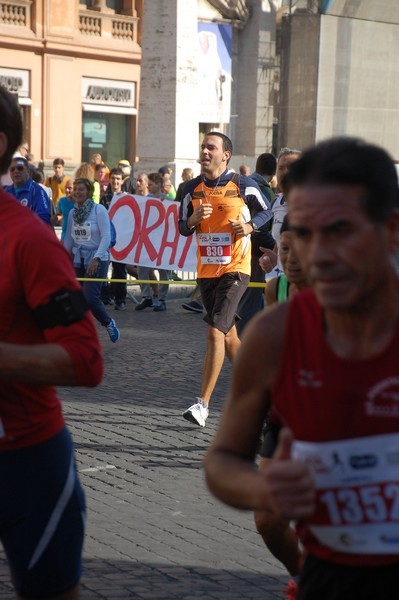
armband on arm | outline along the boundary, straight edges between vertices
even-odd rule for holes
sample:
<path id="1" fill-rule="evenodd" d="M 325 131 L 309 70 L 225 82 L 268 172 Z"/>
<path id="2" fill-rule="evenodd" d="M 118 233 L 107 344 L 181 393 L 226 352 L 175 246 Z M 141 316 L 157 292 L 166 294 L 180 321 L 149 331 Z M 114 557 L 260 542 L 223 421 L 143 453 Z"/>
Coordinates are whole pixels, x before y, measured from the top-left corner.
<path id="1" fill-rule="evenodd" d="M 33 310 L 34 317 L 40 329 L 51 329 L 57 326 L 68 326 L 76 322 L 81 320 L 89 308 L 81 290 L 72 290 L 62 289 L 51 296 L 50 300 L 45 304 L 40 305 Z"/>

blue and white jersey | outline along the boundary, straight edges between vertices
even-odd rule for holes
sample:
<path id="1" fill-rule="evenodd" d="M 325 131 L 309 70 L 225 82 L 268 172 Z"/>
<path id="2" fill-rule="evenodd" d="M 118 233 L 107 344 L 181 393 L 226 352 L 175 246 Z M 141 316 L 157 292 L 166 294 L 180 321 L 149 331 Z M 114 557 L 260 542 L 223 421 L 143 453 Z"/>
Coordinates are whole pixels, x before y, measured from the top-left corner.
<path id="1" fill-rule="evenodd" d="M 41 219 L 46 223 L 50 225 L 50 201 L 48 195 L 42 187 L 31 179 L 28 179 L 28 181 L 18 188 L 12 185 L 6 187 L 4 190 L 12 195 L 19 201 L 21 205 L 25 206 L 34 212 Z"/>

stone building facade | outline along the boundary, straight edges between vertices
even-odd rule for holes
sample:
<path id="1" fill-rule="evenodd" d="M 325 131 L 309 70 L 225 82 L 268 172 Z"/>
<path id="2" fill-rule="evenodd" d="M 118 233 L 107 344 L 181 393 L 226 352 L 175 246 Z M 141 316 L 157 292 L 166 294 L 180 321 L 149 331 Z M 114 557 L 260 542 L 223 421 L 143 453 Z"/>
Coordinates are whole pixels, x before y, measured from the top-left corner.
<path id="1" fill-rule="evenodd" d="M 199 147 L 203 134 L 211 129 L 221 130 L 231 137 L 234 145 L 233 169 L 244 163 L 254 168 L 256 157 L 267 150 L 277 153 L 282 145 L 303 148 L 316 141 L 334 135 L 357 135 L 386 147 L 399 160 L 399 107 L 399 3 L 380 0 L 206 0 L 0 0 L 0 82 L 18 95 L 25 122 L 26 138 L 36 161 L 43 160 L 48 170 L 54 158 L 62 155 L 70 171 L 97 151 L 111 167 L 122 157 L 136 163 L 135 169 L 156 170 L 165 163 L 171 166 L 175 183 L 179 183 L 181 168 L 191 166 L 197 174 Z"/>
<path id="2" fill-rule="evenodd" d="M 144 2 L 142 33 L 142 70 L 139 112 L 138 144 L 139 167 L 150 171 L 168 163 L 178 178 L 182 168 L 191 167 L 198 173 L 197 161 L 200 143 L 204 132 L 214 129 L 222 131 L 231 137 L 234 143 L 234 153 L 231 165 L 236 169 L 243 162 L 248 162 L 253 168 L 257 154 L 273 148 L 276 79 L 274 66 L 275 48 L 276 12 L 273 3 L 256 0 L 155 0 Z M 230 84 L 230 117 L 228 122 L 201 118 L 201 99 L 209 97 L 211 83 L 200 75 L 201 55 L 198 40 L 199 28 L 210 29 L 218 25 L 230 28 L 231 36 L 231 66 L 223 86 Z"/>
<path id="3" fill-rule="evenodd" d="M 399 60 L 399 3 L 382 0 L 288 0 L 282 4 L 280 61 L 281 69 L 279 80 L 280 100 L 278 106 L 278 145 L 303 148 L 319 140 L 338 135 L 351 135 L 360 137 L 385 147 L 395 160 L 399 160 Z"/>
<path id="4" fill-rule="evenodd" d="M 138 139 L 138 152 L 142 166 L 153 168 L 161 164 L 170 164 L 177 174 L 183 166 L 192 166 L 198 171 L 197 159 L 199 143 L 204 132 L 216 128 L 230 136 L 234 144 L 233 169 L 246 162 L 253 168 L 257 155 L 268 150 L 277 153 L 282 146 L 289 146 L 302 149 L 318 140 L 337 135 L 355 135 L 384 146 L 399 161 L 399 105 L 399 60 L 399 3 L 382 0 L 249 0 L 242 1 L 204 0 L 155 0 L 144 4 L 142 82 Z M 201 122 L 198 103 L 204 91 L 198 88 L 198 23 L 229 23 L 232 29 L 231 112 L 229 122 Z"/>

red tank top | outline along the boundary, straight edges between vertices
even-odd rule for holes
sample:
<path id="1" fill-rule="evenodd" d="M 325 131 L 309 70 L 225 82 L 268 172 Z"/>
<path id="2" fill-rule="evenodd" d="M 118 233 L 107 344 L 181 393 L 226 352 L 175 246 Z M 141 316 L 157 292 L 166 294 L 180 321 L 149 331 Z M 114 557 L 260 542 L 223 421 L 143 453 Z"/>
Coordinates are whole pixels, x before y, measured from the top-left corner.
<path id="1" fill-rule="evenodd" d="M 311 289 L 296 295 L 290 302 L 280 372 L 272 392 L 273 410 L 283 425 L 287 424 L 293 431 L 295 440 L 301 441 L 294 455 L 307 463 L 316 481 L 318 503 L 315 519 L 301 529 L 301 536 L 308 551 L 318 557 L 345 564 L 385 564 L 399 561 L 399 432 L 399 327 L 398 323 L 389 345 L 379 354 L 364 360 L 348 360 L 337 357 L 326 343 L 323 332 L 323 312 Z M 392 535 L 392 522 L 396 522 L 397 535 Z"/>

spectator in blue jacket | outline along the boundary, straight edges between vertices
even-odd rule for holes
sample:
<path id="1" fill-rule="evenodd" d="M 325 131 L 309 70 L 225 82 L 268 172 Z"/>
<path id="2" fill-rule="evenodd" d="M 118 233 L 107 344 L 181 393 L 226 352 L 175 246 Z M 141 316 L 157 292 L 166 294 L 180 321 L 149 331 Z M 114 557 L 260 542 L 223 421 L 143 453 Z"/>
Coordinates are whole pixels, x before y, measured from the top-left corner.
<path id="1" fill-rule="evenodd" d="M 5 191 L 13 195 L 22 205 L 27 207 L 37 214 L 45 223 L 50 224 L 50 202 L 48 196 L 43 188 L 32 180 L 29 165 L 25 158 L 16 155 L 12 160 L 9 171 L 13 184 L 5 188 Z"/>

